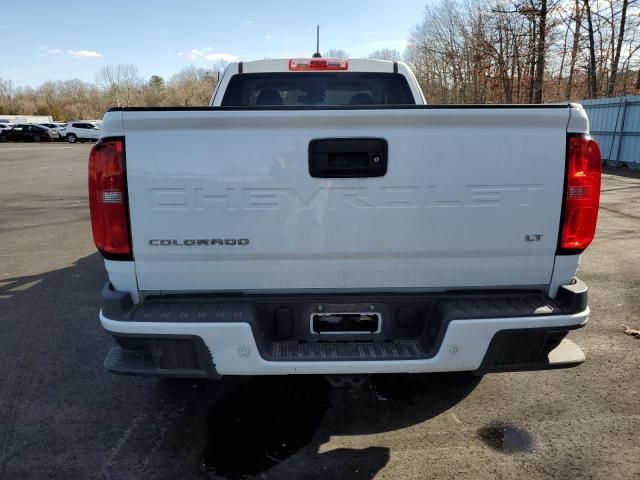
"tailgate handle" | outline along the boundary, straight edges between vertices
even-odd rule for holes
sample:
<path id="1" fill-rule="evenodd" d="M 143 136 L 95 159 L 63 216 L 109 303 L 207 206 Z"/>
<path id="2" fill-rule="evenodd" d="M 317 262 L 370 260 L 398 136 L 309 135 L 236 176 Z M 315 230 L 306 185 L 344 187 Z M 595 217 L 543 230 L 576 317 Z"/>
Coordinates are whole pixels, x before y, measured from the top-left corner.
<path id="1" fill-rule="evenodd" d="M 376 177 L 385 176 L 387 169 L 388 148 L 386 139 L 376 138 L 340 138 L 338 139 L 315 139 L 309 142 L 309 169 L 311 177 L 322 178 L 353 178 Z"/>

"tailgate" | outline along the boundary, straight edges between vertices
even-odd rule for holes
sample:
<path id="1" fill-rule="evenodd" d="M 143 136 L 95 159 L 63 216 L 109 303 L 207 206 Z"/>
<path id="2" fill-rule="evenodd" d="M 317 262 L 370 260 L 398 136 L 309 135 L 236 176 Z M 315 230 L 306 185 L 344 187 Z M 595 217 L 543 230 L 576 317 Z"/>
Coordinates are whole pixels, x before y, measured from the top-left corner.
<path id="1" fill-rule="evenodd" d="M 133 249 L 139 290 L 185 291 L 332 290 L 452 289 L 466 287 L 530 286 L 550 284 L 561 210 L 569 106 L 534 108 L 437 108 L 235 111 L 216 110 L 124 111 L 123 115 Z M 386 175 L 354 178 L 317 178 L 310 175 L 309 146 L 314 139 L 384 139 L 389 149 Z"/>

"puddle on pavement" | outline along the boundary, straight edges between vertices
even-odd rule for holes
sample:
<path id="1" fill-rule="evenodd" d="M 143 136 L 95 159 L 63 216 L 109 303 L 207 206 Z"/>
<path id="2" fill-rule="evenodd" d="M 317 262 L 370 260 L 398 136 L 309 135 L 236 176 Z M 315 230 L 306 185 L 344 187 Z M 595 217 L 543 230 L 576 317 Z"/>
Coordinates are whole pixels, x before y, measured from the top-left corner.
<path id="1" fill-rule="evenodd" d="M 304 446 L 310 443 L 329 405 L 330 384 L 321 376 L 301 376 L 254 377 L 234 387 L 211 406 L 208 419 L 208 440 L 204 455 L 205 468 L 219 476 L 231 479 L 239 479 L 257 474 L 283 461 Z"/>
<path id="2" fill-rule="evenodd" d="M 479 429 L 478 434 L 485 444 L 494 449 L 508 454 L 523 453 L 534 453 L 536 446 L 535 438 L 526 428 L 508 423 L 496 422 Z"/>

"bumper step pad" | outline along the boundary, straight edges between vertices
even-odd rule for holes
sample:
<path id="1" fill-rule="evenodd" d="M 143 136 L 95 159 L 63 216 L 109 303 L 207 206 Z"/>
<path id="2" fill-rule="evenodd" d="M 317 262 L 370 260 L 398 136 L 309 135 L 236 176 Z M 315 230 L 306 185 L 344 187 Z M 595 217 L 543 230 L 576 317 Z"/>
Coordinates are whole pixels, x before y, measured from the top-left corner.
<path id="1" fill-rule="evenodd" d="M 215 379 L 219 378 L 208 350 L 200 338 L 164 338 L 157 336 L 147 338 L 137 337 L 129 338 L 118 336 L 117 339 L 121 340 L 125 339 L 130 346 L 132 341 L 137 343 L 137 348 L 125 348 L 118 346 L 111 349 L 105 358 L 104 365 L 107 370 L 113 373 L 124 375 L 131 375 L 184 378 L 206 378 Z"/>
<path id="2" fill-rule="evenodd" d="M 208 378 L 207 373 L 199 369 L 166 369 L 158 368 L 155 363 L 152 356 L 147 352 L 126 350 L 120 347 L 115 347 L 110 350 L 105 359 L 104 365 L 107 370 L 113 373 L 124 375 L 172 377 L 197 378 Z"/>
<path id="3" fill-rule="evenodd" d="M 274 360 L 283 361 L 293 361 L 308 360 L 312 361 L 325 360 L 403 360 L 418 359 L 425 356 L 418 341 L 409 341 L 405 342 L 391 342 L 383 343 L 361 342 L 337 343 L 308 343 L 286 342 L 273 342 L 272 355 Z"/>
<path id="4" fill-rule="evenodd" d="M 157 367 L 151 355 L 146 352 L 132 351 L 123 349 L 120 347 L 113 347 L 105 358 L 104 365 L 107 370 L 113 373 L 124 375 L 163 377 L 182 378 L 209 378 L 207 372 L 200 369 L 163 369 Z"/>

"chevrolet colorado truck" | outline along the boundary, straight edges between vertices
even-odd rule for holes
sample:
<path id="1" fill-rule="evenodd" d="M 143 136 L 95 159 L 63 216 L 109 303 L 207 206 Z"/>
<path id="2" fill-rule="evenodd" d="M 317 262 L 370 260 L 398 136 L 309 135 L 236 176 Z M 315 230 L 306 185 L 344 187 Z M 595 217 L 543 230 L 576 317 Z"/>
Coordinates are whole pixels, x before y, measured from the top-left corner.
<path id="1" fill-rule="evenodd" d="M 214 379 L 226 375 L 321 374 L 468 371 L 477 373 L 570 367 L 582 363 L 585 354 L 566 334 L 586 324 L 589 314 L 586 285 L 575 276 L 581 253 L 593 240 L 599 204 L 601 161 L 598 145 L 590 136 L 586 112 L 577 104 L 521 105 L 427 105 L 414 76 L 405 63 L 351 59 L 304 58 L 231 63 L 220 78 L 209 107 L 113 108 L 105 114 L 101 137 L 89 155 L 89 193 L 93 236 L 109 274 L 98 319 L 117 344 L 107 355 L 104 366 L 114 373 Z"/>

